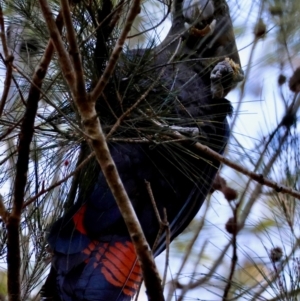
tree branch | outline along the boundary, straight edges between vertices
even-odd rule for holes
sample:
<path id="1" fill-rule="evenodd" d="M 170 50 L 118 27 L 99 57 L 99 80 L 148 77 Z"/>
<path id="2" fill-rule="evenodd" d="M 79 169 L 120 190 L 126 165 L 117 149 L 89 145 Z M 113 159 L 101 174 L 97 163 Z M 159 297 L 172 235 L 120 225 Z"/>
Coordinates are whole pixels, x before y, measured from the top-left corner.
<path id="1" fill-rule="evenodd" d="M 50 40 L 39 65 L 33 76 L 33 83 L 30 87 L 25 114 L 22 123 L 19 137 L 18 156 L 16 166 L 16 175 L 13 194 L 13 206 L 12 211 L 7 220 L 7 230 L 8 234 L 7 249 L 7 265 L 8 269 L 7 273 L 8 285 L 8 293 L 9 301 L 21 301 L 20 270 L 21 263 L 20 254 L 20 240 L 19 233 L 21 214 L 23 206 L 25 189 L 27 181 L 27 176 L 29 160 L 30 146 L 33 137 L 35 117 L 38 109 L 38 102 L 40 98 L 40 90 L 54 51 L 54 48 Z M 57 22 L 60 23 L 60 16 L 57 17 Z"/>
<path id="2" fill-rule="evenodd" d="M 147 289 L 149 300 L 164 301 L 160 278 L 149 246 L 146 240 L 133 207 L 129 199 L 109 151 L 105 136 L 101 127 L 95 107 L 95 103 L 106 85 L 110 76 L 113 72 L 125 41 L 127 35 L 136 16 L 140 11 L 140 0 L 133 0 L 122 32 L 118 40 L 105 70 L 94 90 L 91 94 L 81 94 L 71 86 L 74 82 L 73 77 L 68 79 L 68 83 L 70 88 L 73 92 L 74 101 L 81 116 L 86 133 L 90 139 L 90 142 L 95 152 L 96 157 L 99 164 L 115 199 L 126 224 L 135 248 L 137 255 L 142 267 L 143 275 Z M 64 76 L 68 76 L 71 69 L 71 64 L 66 51 L 63 47 L 62 41 L 53 20 L 50 8 L 46 0 L 39 0 L 53 42 L 57 50 L 58 58 L 62 68 Z"/>
<path id="3" fill-rule="evenodd" d="M 118 60 L 123 48 L 125 41 L 130 30 L 134 20 L 140 12 L 140 0 L 134 0 L 128 13 L 125 23 L 124 27 L 116 44 L 113 50 L 107 65 L 102 75 L 94 89 L 91 93 L 91 101 L 94 102 L 99 98 L 108 82 L 108 81 L 114 70 Z"/>
<path id="4" fill-rule="evenodd" d="M 207 146 L 200 143 L 201 142 L 197 142 L 192 146 L 200 151 L 230 167 L 239 172 L 249 177 L 260 184 L 272 188 L 279 193 L 285 193 L 290 195 L 300 200 L 300 192 L 286 186 L 277 183 L 271 180 L 267 179 L 264 175 L 255 173 L 251 171 L 247 168 L 232 161 L 226 158 L 222 155 L 211 149 Z M 178 139 L 183 139 L 187 137 L 176 131 L 171 131 L 173 132 L 168 132 L 168 135 Z M 163 127 L 165 127 L 156 120 L 152 120 L 155 124 Z"/>
<path id="5" fill-rule="evenodd" d="M 0 32 L 1 40 L 5 58 L 4 62 L 7 70 L 6 69 L 6 74 L 4 83 L 4 87 L 0 103 L 0 118 L 2 115 L 9 91 L 11 85 L 12 77 L 12 68 L 11 64 L 14 58 L 13 57 L 9 52 L 6 39 L 4 21 L 2 7 L 0 3 Z M 1 53 L 1 57 L 2 59 L 2 55 Z"/>
<path id="6" fill-rule="evenodd" d="M 40 6 L 48 28 L 50 35 L 52 43 L 53 43 L 58 55 L 59 62 L 63 75 L 67 82 L 69 87 L 74 95 L 75 92 L 74 84 L 75 80 L 74 69 L 71 63 L 71 61 L 62 41 L 61 35 L 57 26 L 55 23 L 52 12 L 50 8 L 47 0 L 39 0 Z"/>
<path id="7" fill-rule="evenodd" d="M 84 77 L 84 73 L 80 57 L 79 48 L 76 40 L 76 36 L 74 28 L 72 22 L 70 11 L 69 1 L 67 0 L 61 0 L 62 16 L 63 14 L 64 21 L 66 28 L 67 33 L 67 37 L 69 44 L 69 52 L 73 63 L 75 78 L 75 82 L 76 96 L 81 98 L 86 99 L 86 93 Z"/>

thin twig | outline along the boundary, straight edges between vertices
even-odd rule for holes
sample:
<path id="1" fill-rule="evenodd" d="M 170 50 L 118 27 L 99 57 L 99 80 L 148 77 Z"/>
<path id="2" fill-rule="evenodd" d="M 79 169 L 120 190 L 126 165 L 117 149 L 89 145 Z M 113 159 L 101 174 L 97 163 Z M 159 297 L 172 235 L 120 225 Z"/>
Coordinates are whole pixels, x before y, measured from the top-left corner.
<path id="1" fill-rule="evenodd" d="M 73 64 L 73 71 L 75 75 L 75 83 L 76 97 L 83 98 L 81 99 L 86 99 L 86 93 L 84 76 L 84 72 L 82 64 L 80 57 L 79 49 L 74 28 L 72 22 L 70 11 L 69 0 L 61 0 L 61 7 L 67 34 L 67 38 L 69 43 L 69 51 Z"/>
<path id="2" fill-rule="evenodd" d="M 194 277 L 191 277 L 189 283 L 186 285 L 181 285 L 179 282 L 179 278 L 185 266 L 189 259 L 192 252 L 192 249 L 195 243 L 198 238 L 200 233 L 203 228 L 206 214 L 207 214 L 208 210 L 210 207 L 210 199 L 209 199 L 205 202 L 206 206 L 205 211 L 203 216 L 196 227 L 195 226 L 194 234 L 192 238 L 189 242 L 184 253 L 184 257 L 182 261 L 181 265 L 177 272 L 176 276 L 177 277 L 171 281 L 176 285 L 173 285 L 170 289 L 168 293 L 168 296 L 172 296 L 174 292 L 177 288 L 181 288 L 181 293 L 177 301 L 182 301 L 184 298 L 185 294 L 189 291 L 190 287 L 193 283 L 193 281 Z M 206 242 L 204 242 L 203 246 L 198 256 L 198 262 L 200 261 L 204 253 Z M 196 265 L 193 273 L 194 275 L 196 270 Z M 170 297 L 168 297 L 167 301 L 170 301 Z"/>
<path id="3" fill-rule="evenodd" d="M 250 51 L 250 55 L 248 61 L 247 68 L 245 73 L 244 80 L 241 84 L 240 88 L 240 92 L 239 99 L 237 103 L 236 112 L 240 112 L 245 92 L 245 87 L 248 82 L 249 75 L 251 70 L 251 66 L 254 55 L 254 53 L 259 41 L 259 38 L 255 37 L 254 38 L 254 42 L 253 40 L 252 46 Z M 261 1 L 260 9 L 257 18 L 257 22 L 258 22 L 263 12 L 265 1 Z M 237 121 L 238 115 L 239 114 L 235 114 L 230 126 L 231 126 L 231 131 L 235 126 Z"/>
<path id="4" fill-rule="evenodd" d="M 113 126 L 109 133 L 107 134 L 107 138 L 109 138 L 117 129 L 125 118 L 141 103 L 153 89 L 157 84 L 165 72 L 166 71 L 166 67 L 164 67 L 160 72 L 157 78 L 149 87 L 145 92 L 145 93 L 141 95 L 137 101 L 120 116 Z M 169 63 L 170 63 L 174 60 L 175 56 L 176 56 L 181 44 L 181 40 L 180 38 L 176 49 L 172 56 L 170 58 L 168 62 Z"/>
<path id="5" fill-rule="evenodd" d="M 4 87 L 0 103 L 0 116 L 1 118 L 4 108 L 7 98 L 11 84 L 12 78 L 12 67 L 10 63 L 12 62 L 14 58 L 10 54 L 8 49 L 6 36 L 5 33 L 5 27 L 4 23 L 3 12 L 1 4 L 0 5 L 0 32 L 1 40 L 5 58 L 4 62 L 6 66 L 6 74 L 4 83 Z"/>
<path id="6" fill-rule="evenodd" d="M 4 140 L 11 132 L 13 132 L 16 127 L 18 127 L 23 120 L 23 118 L 20 119 L 16 122 L 9 128 L 8 127 L 7 131 L 0 136 L 0 141 Z"/>
<path id="7" fill-rule="evenodd" d="M 0 2 L 0 34 L 1 38 L 2 46 L 4 53 L 6 59 L 10 56 L 9 49 L 8 49 L 6 37 L 5 30 L 4 20 L 2 6 Z"/>
<path id="8" fill-rule="evenodd" d="M 231 239 L 224 248 L 219 256 L 214 262 L 213 266 L 211 267 L 209 272 L 203 277 L 193 282 L 188 285 L 187 289 L 194 289 L 201 286 L 203 284 L 207 282 L 208 282 L 215 272 L 220 266 L 222 262 L 225 255 L 226 255 L 229 248 L 232 243 Z"/>
<path id="9" fill-rule="evenodd" d="M 260 184 L 274 189 L 277 193 L 285 193 L 295 197 L 295 198 L 300 199 L 300 192 L 295 190 L 291 188 L 277 183 L 273 181 L 268 179 L 262 174 L 258 174 L 249 170 L 249 169 L 230 160 L 226 158 L 222 155 L 211 149 L 207 146 L 200 143 L 201 142 L 197 142 L 192 146 L 195 148 L 211 157 L 241 173 L 249 177 Z M 168 133 L 170 136 L 180 139 L 185 137 L 178 132 L 174 131 L 173 133 Z M 158 124 L 157 120 L 155 124 Z"/>
<path id="10" fill-rule="evenodd" d="M 280 267 L 275 274 L 271 275 L 270 279 L 269 279 L 263 283 L 260 283 L 260 288 L 257 290 L 255 290 L 255 294 L 251 294 L 252 297 L 253 298 L 248 300 L 255 301 L 259 300 L 259 299 L 263 292 L 265 292 L 270 284 L 271 283 L 275 283 L 275 282 L 278 278 L 279 274 L 283 272 L 284 268 L 286 265 L 295 254 L 296 250 L 299 249 L 299 245 L 300 241 L 298 239 L 290 251 L 288 255 L 289 256 L 286 256 Z M 263 300 L 268 300 L 264 298 Z M 278 299 L 281 300 L 285 300 L 283 299 Z"/>
<path id="11" fill-rule="evenodd" d="M 95 87 L 91 93 L 90 101 L 95 102 L 99 98 L 108 82 L 110 77 L 115 69 L 117 62 L 122 51 L 125 41 L 133 23 L 133 22 L 140 11 L 140 0 L 134 0 L 129 11 L 122 31 L 118 39 L 105 69 L 101 77 Z"/>
<path id="12" fill-rule="evenodd" d="M 286 129 L 285 134 L 281 137 L 278 148 L 268 163 L 263 170 L 263 174 L 259 175 L 261 180 L 261 181 L 255 178 L 250 177 L 260 184 L 257 184 L 246 204 L 243 208 L 239 220 L 240 228 L 243 228 L 245 222 L 250 212 L 252 207 L 257 200 L 262 190 L 262 185 L 268 186 L 272 188 L 277 192 L 287 193 L 299 199 L 300 199 L 300 192 L 294 190 L 288 187 L 280 186 L 276 183 L 272 182 L 265 178 L 270 172 L 274 164 L 278 157 L 281 153 L 281 147 L 284 143 L 289 135 L 289 131 Z M 253 174 L 257 176 L 257 174 Z"/>
<path id="13" fill-rule="evenodd" d="M 80 173 L 76 172 L 72 180 L 69 191 L 68 192 L 68 196 L 63 206 L 64 207 L 64 211 L 67 212 L 74 204 L 75 199 L 77 194 L 77 189 L 80 182 Z M 87 154 L 87 150 L 89 146 L 88 147 L 87 143 L 83 142 L 84 143 L 81 143 L 80 151 L 77 160 L 75 170 L 77 170 L 86 159 L 85 158 Z M 92 154 L 94 157 L 94 153 L 90 154 L 89 153 L 88 159 Z"/>
<path id="14" fill-rule="evenodd" d="M 259 174 L 255 173 L 244 167 L 228 159 L 206 146 L 201 144 L 202 143 L 197 142 L 194 146 L 194 147 L 203 152 L 207 154 L 211 157 L 217 160 L 243 174 L 250 177 L 255 181 L 262 185 L 272 188 L 277 192 L 280 193 L 285 193 L 295 197 L 296 198 L 300 199 L 300 192 L 293 189 L 277 183 L 268 179 L 261 174 Z"/>
<path id="15" fill-rule="evenodd" d="M 165 264 L 163 276 L 162 285 L 163 289 L 164 288 L 166 283 L 167 273 L 168 268 L 169 264 L 170 250 L 171 236 L 170 229 L 167 216 L 167 211 L 165 207 L 164 210 L 164 215 L 163 224 L 165 229 L 166 235 L 166 247 Z"/>
<path id="16" fill-rule="evenodd" d="M 86 133 L 73 122 L 68 115 L 63 112 L 60 107 L 53 102 L 47 95 L 47 94 L 38 87 L 29 77 L 18 68 L 15 66 L 12 67 L 21 75 L 21 76 L 27 80 L 27 82 L 31 84 L 31 85 L 35 85 L 36 88 L 40 90 L 39 91 L 45 102 L 53 107 L 57 112 L 61 114 L 70 125 L 70 126 L 74 128 L 74 130 L 81 133 L 85 138 L 89 138 Z"/>
<path id="17" fill-rule="evenodd" d="M 157 28 L 162 24 L 163 24 L 168 17 L 171 11 L 171 4 L 169 4 L 171 3 L 167 4 L 168 9 L 164 16 L 161 19 L 158 23 L 153 26 L 152 26 L 149 28 L 145 29 L 145 30 L 133 35 L 128 36 L 127 39 L 131 39 L 138 36 L 144 35 L 144 34 Z"/>
<path id="18" fill-rule="evenodd" d="M 151 140 L 144 138 L 111 138 L 107 139 L 108 141 L 117 142 L 136 143 L 149 143 L 147 144 L 151 143 Z"/>
<path id="19" fill-rule="evenodd" d="M 4 84 L 4 88 L 2 94 L 2 96 L 0 102 L 0 117 L 2 116 L 6 101 L 9 94 L 9 91 L 11 87 L 12 76 L 13 72 L 11 63 L 13 62 L 13 56 L 9 56 L 4 62 L 6 67 L 6 74 Z"/>
<path id="20" fill-rule="evenodd" d="M 42 195 L 50 191 L 63 183 L 71 177 L 80 171 L 89 161 L 89 160 L 95 156 L 95 153 L 93 152 L 84 160 L 77 166 L 75 170 L 70 173 L 62 179 L 58 181 L 46 188 L 43 187 L 40 192 L 25 202 L 24 201 L 23 208 L 24 208 L 31 204 L 32 203 Z"/>
<path id="21" fill-rule="evenodd" d="M 195 228 L 194 234 L 192 238 L 189 242 L 186 248 L 186 251 L 180 267 L 178 271 L 177 279 L 178 281 L 178 276 L 180 275 L 183 270 L 183 269 L 189 258 L 189 256 L 196 241 L 199 236 L 200 233 L 203 228 L 206 214 L 207 214 L 209 207 L 209 206 L 207 203 L 204 215 L 203 219 L 202 217 L 199 223 Z M 177 282 L 176 279 L 175 282 Z"/>
<path id="22" fill-rule="evenodd" d="M 151 183 L 145 180 L 146 188 L 150 198 L 154 212 L 160 227 L 159 226 L 159 231 L 156 237 L 156 239 L 152 247 L 153 252 L 155 252 L 155 250 L 161 237 L 163 232 L 165 231 L 166 235 L 166 242 L 165 240 L 166 248 L 166 253 L 165 266 L 163 279 L 162 284 L 163 289 L 164 287 L 166 282 L 167 270 L 169 262 L 169 246 L 171 242 L 170 235 L 170 229 L 167 217 L 167 213 L 166 208 L 163 208 L 163 212 L 164 216 L 163 221 L 160 216 L 160 215 L 153 193 L 151 186 Z"/>
<path id="23" fill-rule="evenodd" d="M 153 193 L 151 186 L 151 183 L 149 181 L 145 180 L 146 187 L 150 200 L 152 204 L 153 209 L 158 222 L 159 222 L 160 226 L 162 223 L 162 221 L 160 216 L 159 211 L 157 207 Z M 154 242 L 153 249 L 155 249 L 155 244 Z"/>
<path id="24" fill-rule="evenodd" d="M 193 147 L 206 154 L 210 157 L 224 164 L 245 175 L 249 177 L 260 184 L 274 189 L 277 193 L 285 193 L 295 197 L 296 198 L 300 199 L 300 192 L 295 190 L 291 188 L 277 183 L 268 179 L 262 174 L 258 174 L 249 170 L 249 169 L 224 157 L 224 156 L 213 150 L 207 146 L 200 143 L 201 142 L 196 142 Z M 176 139 L 186 139 L 186 137 L 177 131 L 170 131 L 166 134 Z M 156 125 L 164 129 L 164 125 L 157 120 L 153 119 L 151 121 Z M 288 133 L 286 130 L 285 138 Z"/>
<path id="25" fill-rule="evenodd" d="M 115 14 L 120 11 L 122 7 L 124 4 L 124 0 L 122 0 L 106 17 L 98 24 L 96 23 L 94 24 L 95 28 L 96 29 L 92 30 L 90 34 L 83 40 L 81 42 L 79 45 L 80 47 L 82 46 L 93 37 L 105 22 Z M 119 19 L 120 18 L 115 18 L 117 19 L 112 22 L 113 23 L 112 28 L 114 28 L 114 27 Z M 88 7 L 87 8 L 89 12 L 92 9 Z M 91 12 L 90 15 L 92 15 Z"/>
<path id="26" fill-rule="evenodd" d="M 9 153 L 9 155 L 4 158 L 4 159 L 0 161 L 0 166 L 9 160 L 11 160 L 11 159 L 17 152 L 16 148 L 14 151 L 13 149 L 13 151 Z"/>
<path id="27" fill-rule="evenodd" d="M 238 224 L 237 215 L 238 211 L 239 203 L 235 206 L 233 214 L 233 224 L 232 243 L 232 252 L 231 265 L 230 272 L 225 289 L 224 290 L 222 301 L 226 301 L 228 300 L 228 295 L 230 291 L 232 284 L 234 274 L 238 260 L 237 249 L 237 244 Z"/>
<path id="28" fill-rule="evenodd" d="M 58 55 L 59 65 L 61 68 L 63 75 L 67 82 L 68 86 L 71 90 L 73 94 L 76 93 L 75 88 L 75 84 L 74 86 L 75 80 L 74 69 L 68 54 L 64 46 L 59 29 L 55 23 L 52 12 L 47 0 L 39 0 L 40 6 L 49 31 L 52 42 L 53 43 Z"/>

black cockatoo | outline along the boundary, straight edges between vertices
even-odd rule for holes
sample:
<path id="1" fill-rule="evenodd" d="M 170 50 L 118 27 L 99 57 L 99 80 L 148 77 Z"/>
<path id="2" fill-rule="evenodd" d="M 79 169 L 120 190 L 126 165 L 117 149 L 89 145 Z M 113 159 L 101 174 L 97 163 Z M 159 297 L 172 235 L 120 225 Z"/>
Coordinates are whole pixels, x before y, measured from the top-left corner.
<path id="1" fill-rule="evenodd" d="M 125 188 L 136 212 L 149 245 L 153 247 L 158 235 L 160 227 L 150 196 L 152 192 L 159 214 L 163 218 L 166 213 L 172 240 L 183 231 L 198 211 L 209 191 L 220 163 L 197 151 L 194 146 L 195 142 L 201 142 L 219 153 L 223 152 L 229 136 L 229 130 L 226 118 L 231 111 L 231 105 L 224 97 L 240 78 L 241 73 L 228 7 L 225 1 L 187 0 L 176 2 L 172 27 L 166 39 L 157 48 L 128 51 L 120 62 L 113 79 L 105 91 L 105 96 L 97 103 L 101 122 L 109 129 L 109 125 L 139 98 L 153 82 L 156 82 L 146 98 L 127 116 L 109 144 L 110 150 Z M 50 231 L 48 241 L 53 254 L 51 271 L 43 288 L 43 297 L 66 301 L 126 301 L 133 297 L 141 282 L 141 272 L 134 248 L 120 212 L 103 174 L 94 165 L 82 173 L 76 202 L 62 218 L 55 222 Z M 155 257 L 165 249 L 165 238 L 162 234 L 153 250 Z M 101 35 L 98 31 L 98 46 L 105 44 L 105 25 L 110 26 L 108 22 L 103 25 Z M 185 139 L 179 142 L 172 139 L 172 131 L 179 131 Z M 98 61 L 98 68 L 105 64 L 104 55 Z M 151 193 L 147 188 L 146 181 L 150 183 Z M 118 96 L 114 94 L 118 89 Z"/>

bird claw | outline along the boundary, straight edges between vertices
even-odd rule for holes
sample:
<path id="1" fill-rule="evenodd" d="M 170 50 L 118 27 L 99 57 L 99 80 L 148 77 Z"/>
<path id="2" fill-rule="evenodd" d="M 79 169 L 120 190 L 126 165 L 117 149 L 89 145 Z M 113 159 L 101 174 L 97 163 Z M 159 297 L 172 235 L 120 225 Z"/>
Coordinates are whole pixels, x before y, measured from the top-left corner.
<path id="1" fill-rule="evenodd" d="M 222 98 L 227 95 L 227 94 L 236 84 L 244 79 L 244 75 L 242 70 L 239 65 L 235 63 L 232 59 L 225 58 L 225 60 L 220 62 L 215 66 L 211 72 L 210 76 L 211 82 L 211 90 L 213 98 Z"/>

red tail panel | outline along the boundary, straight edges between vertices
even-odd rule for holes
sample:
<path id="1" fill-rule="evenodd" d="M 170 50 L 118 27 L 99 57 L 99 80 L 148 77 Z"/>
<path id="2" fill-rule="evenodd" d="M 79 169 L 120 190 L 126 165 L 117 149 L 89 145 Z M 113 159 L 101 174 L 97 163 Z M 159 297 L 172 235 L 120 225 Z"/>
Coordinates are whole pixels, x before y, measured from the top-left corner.
<path id="1" fill-rule="evenodd" d="M 60 293 L 65 301 L 73 300 L 90 300 L 129 301 L 135 294 L 142 280 L 141 269 L 139 265 L 133 244 L 127 239 L 118 237 L 114 237 L 108 242 L 100 242 L 96 240 L 91 241 L 86 248 L 83 249 L 80 254 L 72 256 L 65 254 L 57 255 L 60 257 L 59 262 L 58 269 L 59 287 Z M 72 267 L 69 271 L 60 271 L 59 268 L 64 261 L 68 261 Z"/>
<path id="2" fill-rule="evenodd" d="M 121 287 L 124 294 L 132 297 L 135 293 L 141 281 L 141 271 L 132 242 L 126 241 L 125 243 L 117 242 L 113 244 L 104 243 L 100 243 L 96 241 L 92 241 L 87 248 L 81 252 L 89 256 L 85 262 L 88 264 L 90 260 L 90 256 L 94 256 L 93 264 L 93 268 L 98 270 L 104 277 L 107 282 L 116 287 Z"/>
<path id="3" fill-rule="evenodd" d="M 86 205 L 84 205 L 74 214 L 73 218 L 74 226 L 75 224 L 75 229 L 79 231 L 82 234 L 86 235 L 87 233 L 83 223 L 84 217 L 86 210 Z"/>

